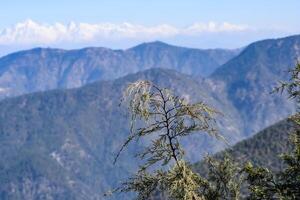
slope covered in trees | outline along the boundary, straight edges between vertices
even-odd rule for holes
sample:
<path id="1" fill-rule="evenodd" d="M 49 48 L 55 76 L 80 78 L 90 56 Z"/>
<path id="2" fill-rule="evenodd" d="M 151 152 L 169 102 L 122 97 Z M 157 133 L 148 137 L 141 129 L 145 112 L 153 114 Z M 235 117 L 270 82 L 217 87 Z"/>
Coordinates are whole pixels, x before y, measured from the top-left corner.
<path id="1" fill-rule="evenodd" d="M 38 48 L 30 50 L 17 52 L 0 58 L 0 97 L 13 96 L 33 92 L 59 88 L 70 88 L 79 87 L 89 83 L 101 80 L 112 80 L 124 76 L 128 74 L 153 68 L 166 68 L 175 70 L 184 73 L 197 76 L 208 76 L 218 67 L 239 53 L 239 50 L 221 50 L 223 49 L 208 50 L 194 49 L 174 46 L 159 42 L 145 43 L 135 47 L 125 50 L 114 50 L 106 48 L 94 47 L 75 50 L 68 50 L 45 48 Z"/>
<path id="2" fill-rule="evenodd" d="M 223 65 L 214 72 L 210 77 L 218 90 L 223 89 L 230 101 L 239 112 L 244 123 L 252 124 L 251 128 L 247 127 L 243 130 L 244 134 L 251 135 L 272 124 L 282 119 L 284 119 L 277 116 L 286 115 L 286 118 L 292 110 L 291 104 L 287 103 L 284 95 L 282 96 L 276 94 L 270 95 L 270 94 L 273 89 L 277 85 L 279 81 L 285 81 L 289 79 L 288 71 L 295 66 L 297 59 L 300 59 L 300 36 L 298 35 L 286 37 L 287 38 L 272 39 L 255 42 L 246 47 L 240 54 Z"/>
<path id="3" fill-rule="evenodd" d="M 233 158 L 237 163 L 238 161 L 241 165 L 247 161 L 251 161 L 254 165 L 259 166 L 267 167 L 273 170 L 278 171 L 283 169 L 284 165 L 282 159 L 280 159 L 280 154 L 287 152 L 291 152 L 292 147 L 291 143 L 289 139 L 289 134 L 295 130 L 295 123 L 289 120 L 283 120 L 259 132 L 250 138 L 239 142 L 226 150 L 216 154 L 212 157 L 219 159 L 223 159 L 226 154 Z M 207 167 L 206 162 L 202 161 L 195 164 L 194 169 L 199 173 L 203 175 L 207 173 Z"/>

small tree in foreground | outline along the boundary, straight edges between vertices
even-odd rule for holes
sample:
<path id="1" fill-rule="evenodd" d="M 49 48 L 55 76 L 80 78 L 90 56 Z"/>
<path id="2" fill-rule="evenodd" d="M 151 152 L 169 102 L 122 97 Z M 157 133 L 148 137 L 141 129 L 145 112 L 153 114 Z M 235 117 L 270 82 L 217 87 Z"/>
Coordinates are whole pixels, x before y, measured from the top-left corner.
<path id="1" fill-rule="evenodd" d="M 152 139 L 151 143 L 141 153 L 136 156 L 145 161 L 137 173 L 121 186 L 117 191 L 124 192 L 128 192 L 132 191 L 137 193 L 137 199 L 142 200 L 147 199 L 155 190 L 165 191 L 169 197 L 173 199 L 188 200 L 199 200 L 204 198 L 199 189 L 200 185 L 203 184 L 203 180 L 198 174 L 194 173 L 184 159 L 184 152 L 180 143 L 180 139 L 195 133 L 200 134 L 206 133 L 218 139 L 222 138 L 215 129 L 215 121 L 214 116 L 218 113 L 203 102 L 194 103 L 190 103 L 185 99 L 175 95 L 171 90 L 161 88 L 149 81 L 139 81 L 130 84 L 124 94 L 123 102 L 127 105 L 131 115 L 131 134 L 126 141 L 119 152 L 116 157 L 116 161 L 123 149 L 132 141 L 148 136 Z M 155 168 L 149 169 L 155 164 Z"/>

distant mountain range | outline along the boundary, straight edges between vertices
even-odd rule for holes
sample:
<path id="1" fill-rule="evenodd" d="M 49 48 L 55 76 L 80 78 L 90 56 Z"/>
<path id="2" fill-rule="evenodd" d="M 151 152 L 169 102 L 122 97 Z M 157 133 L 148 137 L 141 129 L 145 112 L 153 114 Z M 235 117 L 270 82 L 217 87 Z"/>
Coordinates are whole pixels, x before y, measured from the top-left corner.
<path id="1" fill-rule="evenodd" d="M 105 48 L 87 48 L 76 50 L 69 50 L 37 48 L 30 50 L 17 52 L 0 58 L 0 97 L 14 96 L 33 92 L 59 88 L 71 88 L 83 86 L 83 85 L 100 80 L 112 80 L 128 74 L 152 68 L 165 68 L 172 69 L 187 74 L 198 76 L 200 75 L 206 77 L 216 70 L 215 69 L 229 60 L 238 54 L 241 50 L 226 50 L 220 49 L 204 50 L 187 48 L 174 46 L 159 42 L 151 42 L 142 44 L 127 50 L 113 50 Z"/>
<path id="2" fill-rule="evenodd" d="M 270 94 L 277 81 L 289 79 L 287 70 L 294 65 L 300 54 L 300 36 L 293 36 L 287 38 L 262 41 L 254 43 L 245 48 L 241 53 L 216 69 L 209 77 L 200 78 L 200 71 L 188 75 L 169 69 L 158 68 L 146 58 L 147 54 L 154 56 L 156 52 L 168 52 L 155 50 L 159 46 L 166 48 L 164 44 L 159 43 L 145 44 L 126 51 L 140 58 L 150 69 L 116 79 L 97 82 L 75 89 L 63 89 L 34 93 L 16 97 L 6 98 L 0 102 L 0 152 L 2 156 L 0 160 L 0 194 L 2 199 L 102 199 L 102 194 L 136 169 L 137 163 L 133 156 L 143 145 L 147 141 L 142 141 L 138 144 L 130 146 L 116 166 L 112 165 L 113 156 L 128 134 L 128 117 L 124 109 L 118 106 L 122 92 L 128 83 L 141 79 L 148 79 L 163 87 L 171 88 L 178 94 L 183 95 L 193 101 L 201 100 L 213 106 L 225 115 L 217 119 L 220 130 L 232 144 L 252 135 L 256 132 L 286 117 L 295 111 L 295 106 L 293 102 L 278 94 Z M 23 86 L 21 93 L 54 88 L 76 87 L 94 80 L 85 77 L 83 60 L 88 63 L 94 63 L 90 57 L 95 54 L 97 59 L 112 63 L 115 54 L 124 54 L 124 51 L 113 51 L 105 49 L 98 49 L 102 54 L 95 53 L 95 49 L 88 49 L 66 52 L 59 50 L 46 51 L 45 49 L 36 49 L 28 52 L 20 52 L 1 59 L 1 84 L 5 80 L 12 83 L 14 79 L 16 88 Z M 224 148 L 224 144 L 205 136 L 191 138 L 183 141 L 186 148 L 188 157 L 192 161 L 197 161 L 207 152 L 215 152 Z M 53 74 L 57 74 L 59 70 L 58 63 L 73 63 L 68 71 L 65 67 L 66 78 L 60 83 Z M 32 68 L 25 65 L 32 59 L 36 63 L 43 63 Z M 56 52 L 65 52 L 61 54 L 69 55 L 71 59 L 56 57 Z M 21 61 L 17 62 L 19 55 L 23 55 Z M 119 74 L 114 76 L 122 76 L 121 72 L 116 70 Z M 17 92 L 7 94 L 17 96 Z M 114 70 L 114 64 L 108 70 Z M 91 69 L 91 74 L 98 74 Z M 154 60 L 164 60 L 159 57 Z M 41 87 L 30 90 L 31 87 Z M 115 199 L 127 198 L 123 196 Z M 135 51 L 148 53 L 135 53 Z M 83 51 L 85 56 L 81 57 Z M 19 67 L 21 62 L 23 67 Z M 53 83 L 50 88 L 49 83 Z"/>

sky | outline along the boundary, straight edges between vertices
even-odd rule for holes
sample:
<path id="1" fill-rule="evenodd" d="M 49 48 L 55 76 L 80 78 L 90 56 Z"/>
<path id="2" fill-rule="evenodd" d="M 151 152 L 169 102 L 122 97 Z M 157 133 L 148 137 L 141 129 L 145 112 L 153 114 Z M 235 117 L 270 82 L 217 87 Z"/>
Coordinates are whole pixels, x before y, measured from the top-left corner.
<path id="1" fill-rule="evenodd" d="M 300 0 L 294 0 L 195 0 L 105 0 L 51 0 L 47 1 L 35 0 L 0 0 L 0 56 L 1 54 L 1 47 L 7 51 L 38 46 L 65 48 L 79 48 L 87 46 L 103 46 L 111 48 L 128 48 L 142 42 L 146 42 L 158 40 L 176 45 L 200 48 L 239 48 L 257 40 L 268 38 L 281 37 L 300 33 Z"/>

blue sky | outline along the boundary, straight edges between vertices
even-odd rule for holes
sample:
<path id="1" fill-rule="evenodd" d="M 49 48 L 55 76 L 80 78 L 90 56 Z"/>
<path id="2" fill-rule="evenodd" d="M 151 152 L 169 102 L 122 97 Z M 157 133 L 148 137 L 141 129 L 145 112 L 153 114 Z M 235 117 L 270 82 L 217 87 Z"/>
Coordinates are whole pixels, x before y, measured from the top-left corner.
<path id="1" fill-rule="evenodd" d="M 126 48 L 143 41 L 160 40 L 178 45 L 202 48 L 237 48 L 255 40 L 273 37 L 280 37 L 300 33 L 300 0 L 294 0 L 202 0 L 150 0 L 146 1 L 138 0 L 51 0 L 47 1 L 35 0 L 18 1 L 14 0 L 0 1 L 0 45 L 9 47 L 53 46 L 64 48 L 73 48 L 85 46 L 106 46 L 114 48 Z M 70 33 L 70 22 L 75 22 L 76 32 Z M 105 32 L 109 28 L 110 33 Z M 55 23 L 60 23 L 56 27 Z M 46 37 L 42 37 L 43 33 Z"/>
<path id="2" fill-rule="evenodd" d="M 52 0 L 47 1 L 35 0 L 18 1 L 14 0 L 8 0 L 0 3 L 1 8 L 0 17 L 2 19 L 0 23 L 0 28 L 10 25 L 29 18 L 35 20 L 49 23 L 58 21 L 63 22 L 75 21 L 95 23 L 100 21 L 113 22 L 122 22 L 126 21 L 148 25 L 154 25 L 160 23 L 168 23 L 176 25 L 184 25 L 198 21 L 226 21 L 238 23 L 244 23 L 256 26 L 279 26 L 286 27 L 299 26 L 299 15 L 300 0 L 220 0 L 150 0 L 146 1 L 140 0 Z"/>

